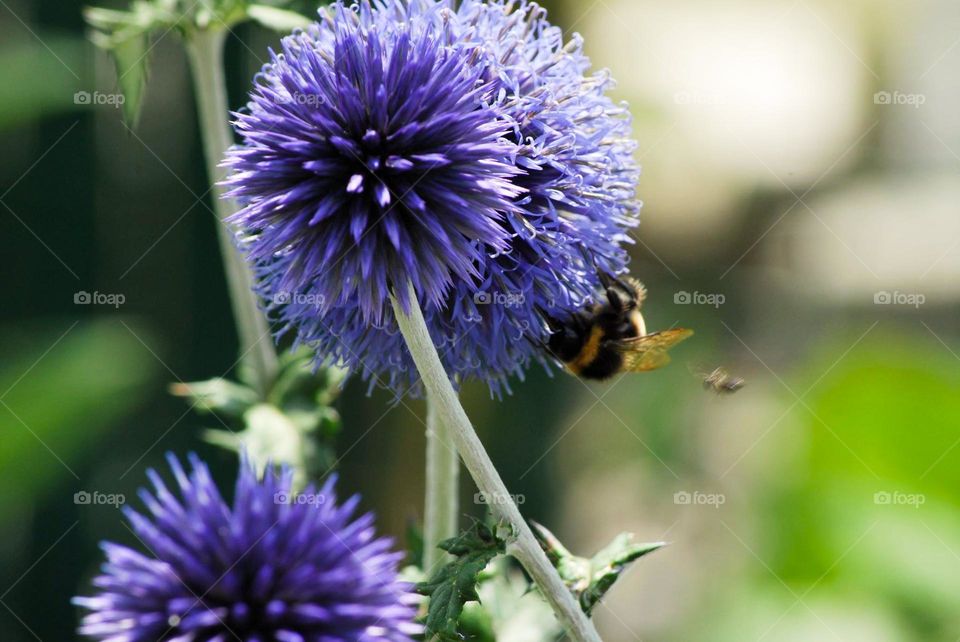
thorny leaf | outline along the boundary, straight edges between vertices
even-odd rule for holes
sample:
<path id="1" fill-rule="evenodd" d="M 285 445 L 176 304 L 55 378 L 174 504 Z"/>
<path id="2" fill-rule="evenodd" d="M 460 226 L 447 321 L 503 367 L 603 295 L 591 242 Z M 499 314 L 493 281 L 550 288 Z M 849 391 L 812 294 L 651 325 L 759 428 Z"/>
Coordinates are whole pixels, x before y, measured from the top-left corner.
<path id="1" fill-rule="evenodd" d="M 430 598 L 425 624 L 428 638 L 435 635 L 444 641 L 457 641 L 462 639 L 457 626 L 466 602 L 479 601 L 477 587 L 482 573 L 490 561 L 505 552 L 505 543 L 485 524 L 478 522 L 457 537 L 439 543 L 440 548 L 455 556 L 454 560 L 441 567 L 428 581 L 419 583 L 415 589 Z"/>
<path id="2" fill-rule="evenodd" d="M 558 571 L 564 581 L 577 597 L 585 613 L 589 614 L 628 566 L 633 561 L 664 546 L 664 542 L 646 543 L 634 543 L 632 533 L 621 533 L 609 544 L 589 559 L 572 555 L 549 530 L 537 523 L 533 523 L 535 534 L 551 562 Z"/>

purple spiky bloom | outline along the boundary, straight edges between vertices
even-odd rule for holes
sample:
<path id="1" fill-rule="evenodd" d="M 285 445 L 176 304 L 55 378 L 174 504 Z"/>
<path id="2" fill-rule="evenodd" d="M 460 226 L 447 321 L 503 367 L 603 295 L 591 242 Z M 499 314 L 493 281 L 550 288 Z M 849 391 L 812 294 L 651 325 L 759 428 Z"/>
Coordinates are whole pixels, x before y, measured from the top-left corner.
<path id="1" fill-rule="evenodd" d="M 268 472 L 260 480 L 247 458 L 242 459 L 232 507 L 222 499 L 205 464 L 191 454 L 189 475 L 171 454 L 168 459 L 180 492 L 179 500 L 152 469 L 148 474 L 154 489 L 138 493 L 149 511 L 143 514 L 124 508 L 132 530 L 147 550 L 146 554 L 115 543 L 103 543 L 107 561 L 93 583 L 100 590 L 96 596 L 75 598 L 74 603 L 89 610 L 78 631 L 89 638 L 113 642 L 201 641 L 286 642 L 401 642 L 418 631 L 408 585 L 398 581 L 396 567 L 403 554 L 390 552 L 390 540 L 376 538 L 370 514 L 354 519 L 358 496 L 337 505 L 332 477 L 319 490 L 309 487 L 296 497 L 291 494 L 292 473 L 286 469 L 279 474 Z"/>
<path id="2" fill-rule="evenodd" d="M 628 229 L 637 223 L 636 180 L 628 111 L 605 96 L 612 83 L 606 72 L 586 76 L 589 66 L 578 35 L 565 43 L 560 29 L 550 25 L 542 8 L 525 0 L 363 0 L 351 10 L 340 3 L 320 11 L 320 23 L 286 38 L 259 75 L 247 108 L 235 121 L 243 142 L 227 155 L 229 193 L 245 206 L 233 219 L 240 227 L 240 244 L 254 264 L 268 308 L 300 341 L 314 346 L 319 358 L 332 358 L 399 393 L 419 390 L 417 374 L 393 316 L 388 297 L 392 291 L 408 307 L 406 282 L 412 282 L 445 367 L 456 382 L 472 376 L 486 381 L 497 394 L 511 374 L 521 376 L 532 358 L 543 362 L 542 343 L 548 336 L 547 316 L 563 317 L 588 302 L 598 287 L 598 269 L 617 274 L 626 270 Z"/>

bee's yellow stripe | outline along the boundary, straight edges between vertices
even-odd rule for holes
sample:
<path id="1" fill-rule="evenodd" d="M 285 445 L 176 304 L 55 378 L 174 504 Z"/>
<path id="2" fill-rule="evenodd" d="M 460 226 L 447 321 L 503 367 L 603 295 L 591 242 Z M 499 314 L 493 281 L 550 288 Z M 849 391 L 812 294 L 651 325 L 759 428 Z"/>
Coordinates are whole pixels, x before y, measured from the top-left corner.
<path id="1" fill-rule="evenodd" d="M 567 368 L 574 374 L 578 374 L 586 367 L 594 361 L 598 355 L 603 334 L 602 327 L 594 325 L 591 329 L 590 334 L 579 353 L 574 359 L 567 363 Z"/>

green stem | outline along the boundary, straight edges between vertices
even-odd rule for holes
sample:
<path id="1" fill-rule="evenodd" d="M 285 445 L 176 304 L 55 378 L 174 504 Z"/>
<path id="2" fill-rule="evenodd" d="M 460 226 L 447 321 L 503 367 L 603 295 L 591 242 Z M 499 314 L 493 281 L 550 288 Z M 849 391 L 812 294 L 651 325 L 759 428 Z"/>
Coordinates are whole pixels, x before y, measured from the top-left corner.
<path id="1" fill-rule="evenodd" d="M 517 507 L 472 426 L 443 367 L 419 306 L 413 287 L 407 283 L 409 299 L 412 303 L 408 314 L 397 300 L 392 299 L 393 309 L 402 333 L 429 395 L 435 404 L 438 420 L 444 424 L 452 441 L 481 492 L 486 494 L 490 506 L 497 518 L 511 525 L 515 538 L 508 546 L 508 552 L 522 564 L 537 585 L 571 638 L 577 642 L 601 642 L 598 634 L 572 594 L 549 561 Z"/>
<path id="2" fill-rule="evenodd" d="M 278 361 L 266 317 L 253 290 L 254 284 L 253 274 L 234 244 L 234 234 L 226 218 L 239 210 L 235 202 L 222 198 L 224 189 L 219 185 L 226 175 L 226 170 L 219 165 L 233 141 L 229 120 L 223 65 L 223 47 L 227 31 L 219 29 L 196 30 L 187 38 L 186 47 L 190 63 L 209 180 L 212 186 L 214 207 L 218 220 L 217 226 L 219 243 L 234 317 L 237 324 L 241 364 L 253 379 L 254 386 L 262 396 L 266 395 L 277 373 Z"/>
<path id="3" fill-rule="evenodd" d="M 437 565 L 450 559 L 436 546 L 442 541 L 456 536 L 458 523 L 459 477 L 460 460 L 446 425 L 439 416 L 439 410 L 433 396 L 427 395 L 426 472 L 423 567 L 430 576 Z"/>

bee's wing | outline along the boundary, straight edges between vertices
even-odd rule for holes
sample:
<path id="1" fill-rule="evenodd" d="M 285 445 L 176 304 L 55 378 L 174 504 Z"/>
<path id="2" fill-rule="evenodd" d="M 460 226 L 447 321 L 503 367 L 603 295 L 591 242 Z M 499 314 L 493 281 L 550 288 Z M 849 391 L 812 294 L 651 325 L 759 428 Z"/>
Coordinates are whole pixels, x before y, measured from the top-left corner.
<path id="1" fill-rule="evenodd" d="M 711 373 L 713 369 L 699 362 L 695 362 L 693 363 L 688 363 L 687 367 L 692 376 L 702 380 L 707 378 Z"/>
<path id="2" fill-rule="evenodd" d="M 624 364 L 623 370 L 630 372 L 640 372 L 652 370 L 662 367 L 670 362 L 669 349 L 692 335 L 693 331 L 689 329 L 678 328 L 653 333 L 639 337 L 615 342 L 614 347 L 622 356 Z"/>

